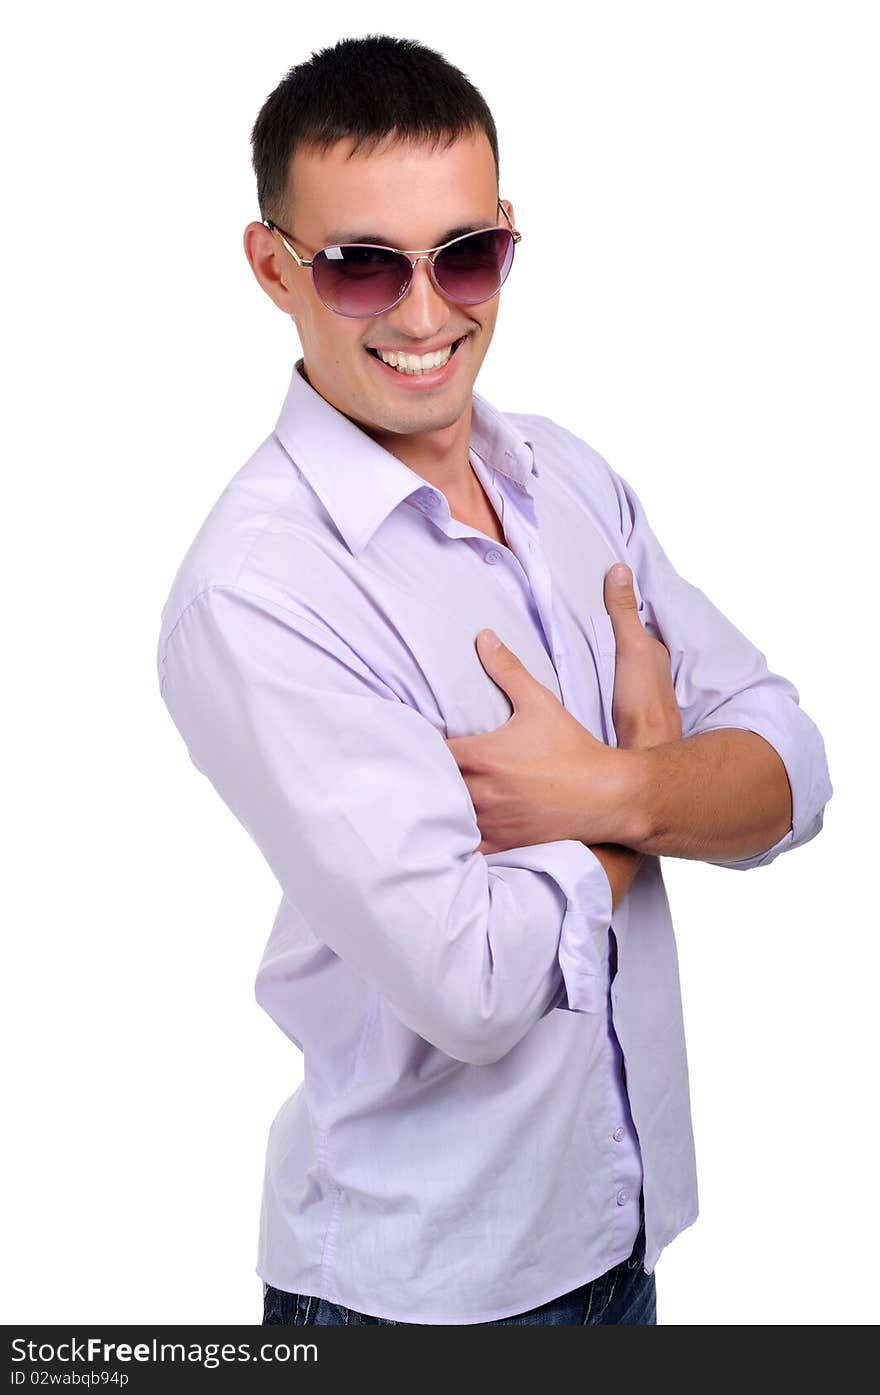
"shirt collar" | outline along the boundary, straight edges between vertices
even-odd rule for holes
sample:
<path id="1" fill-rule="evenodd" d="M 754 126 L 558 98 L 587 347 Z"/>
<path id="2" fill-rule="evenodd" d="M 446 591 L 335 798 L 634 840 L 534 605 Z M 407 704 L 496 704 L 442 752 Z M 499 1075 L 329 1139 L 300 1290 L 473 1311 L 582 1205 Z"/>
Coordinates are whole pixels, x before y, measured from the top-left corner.
<path id="1" fill-rule="evenodd" d="M 358 555 L 395 507 L 418 490 L 430 487 L 427 481 L 395 457 L 317 392 L 301 374 L 302 357 L 294 366 L 289 387 L 275 427 L 275 435 L 321 501 L 352 553 Z M 472 395 L 471 447 L 489 466 L 509 478 L 520 489 L 528 493 L 530 476 L 537 476 L 533 443 L 522 436 L 505 416 L 474 391 Z"/>

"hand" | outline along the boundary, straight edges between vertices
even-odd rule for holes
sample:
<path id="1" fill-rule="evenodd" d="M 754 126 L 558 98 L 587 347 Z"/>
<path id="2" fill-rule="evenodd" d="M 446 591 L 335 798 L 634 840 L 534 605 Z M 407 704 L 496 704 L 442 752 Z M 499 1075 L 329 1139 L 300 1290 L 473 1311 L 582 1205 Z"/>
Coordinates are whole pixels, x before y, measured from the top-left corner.
<path id="1" fill-rule="evenodd" d="M 477 635 L 477 651 L 487 673 L 506 693 L 515 711 L 505 724 L 490 733 L 446 740 L 469 789 L 482 839 L 478 850 L 486 854 L 555 840 L 584 837 L 578 829 L 588 825 L 597 835 L 595 841 L 613 839 L 610 831 L 617 808 L 618 769 L 622 754 L 595 738 L 564 707 L 550 690 L 533 677 L 513 652 L 500 641 L 494 650 L 489 646 L 486 630 Z"/>
<path id="2" fill-rule="evenodd" d="M 530 675 L 516 655 L 502 644 L 492 652 L 481 631 L 476 648 L 486 671 L 506 693 L 514 709 L 511 719 L 493 732 L 446 741 L 467 784 L 481 833 L 479 849 L 483 854 L 560 839 L 579 839 L 595 850 L 598 845 L 627 842 L 628 832 L 621 825 L 621 754 L 681 738 L 681 720 L 672 683 L 668 650 L 645 632 L 638 615 L 630 572 L 626 567 L 626 585 L 616 587 L 606 573 L 604 596 L 615 634 L 617 660 L 612 709 L 618 740 L 618 751 L 596 740 L 563 706 L 552 692 Z"/>
<path id="3" fill-rule="evenodd" d="M 605 604 L 614 629 L 616 651 L 612 717 L 620 749 L 638 750 L 681 739 L 682 733 L 681 718 L 671 674 L 670 655 L 664 644 L 647 633 L 639 617 L 630 568 L 621 562 L 610 569 L 605 578 L 604 592 Z M 623 581 L 615 580 L 618 573 Z"/>

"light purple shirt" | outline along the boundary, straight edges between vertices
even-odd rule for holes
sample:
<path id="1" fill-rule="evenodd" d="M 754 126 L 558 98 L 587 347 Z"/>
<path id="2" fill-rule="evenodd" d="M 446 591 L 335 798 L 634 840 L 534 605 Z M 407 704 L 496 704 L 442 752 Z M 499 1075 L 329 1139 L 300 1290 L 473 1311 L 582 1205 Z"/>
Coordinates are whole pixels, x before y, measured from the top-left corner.
<path id="1" fill-rule="evenodd" d="M 831 788 L 822 738 L 791 685 L 704 595 L 675 572 L 632 489 L 590 446 L 544 416 L 501 413 L 474 392 L 470 460 L 501 520 L 507 546 L 452 518 L 446 498 L 321 397 L 301 375 L 298 361 L 276 427 L 222 491 L 183 559 L 164 609 L 157 658 L 162 696 L 193 760 L 261 849 L 284 894 L 254 983 L 258 1002 L 303 1054 L 303 1079 L 270 1126 L 256 1271 L 269 1284 L 403 1322 L 464 1325 L 516 1314 L 586 1283 L 632 1253 L 644 1185 L 647 1271 L 699 1211 L 675 937 L 658 857 L 648 856 L 615 912 L 605 870 L 587 845 L 568 839 L 483 856 L 473 802 L 445 738 L 494 730 L 512 715 L 508 699 L 483 670 L 473 640 L 488 625 L 596 738 L 617 744 L 611 717 L 615 640 L 603 599 L 604 573 L 618 558 L 631 565 L 643 623 L 668 646 L 684 735 L 728 726 L 757 731 L 780 753 L 792 788 L 793 827 L 764 854 L 721 864 L 742 869 L 764 865 L 819 833 Z"/>

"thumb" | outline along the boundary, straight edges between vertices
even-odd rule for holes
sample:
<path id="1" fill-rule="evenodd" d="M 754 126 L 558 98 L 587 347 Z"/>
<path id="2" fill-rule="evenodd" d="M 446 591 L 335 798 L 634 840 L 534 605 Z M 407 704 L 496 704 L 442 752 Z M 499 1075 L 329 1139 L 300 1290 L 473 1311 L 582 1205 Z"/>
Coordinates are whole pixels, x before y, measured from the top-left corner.
<path id="1" fill-rule="evenodd" d="M 635 631 L 635 627 L 642 628 L 633 586 L 631 569 L 625 564 L 617 562 L 606 574 L 604 586 L 605 605 L 612 622 L 617 643 Z"/>
<path id="2" fill-rule="evenodd" d="M 483 629 L 477 636 L 477 651 L 486 672 L 508 695 L 515 709 L 526 700 L 537 683 L 518 657 L 500 639 L 491 629 Z"/>

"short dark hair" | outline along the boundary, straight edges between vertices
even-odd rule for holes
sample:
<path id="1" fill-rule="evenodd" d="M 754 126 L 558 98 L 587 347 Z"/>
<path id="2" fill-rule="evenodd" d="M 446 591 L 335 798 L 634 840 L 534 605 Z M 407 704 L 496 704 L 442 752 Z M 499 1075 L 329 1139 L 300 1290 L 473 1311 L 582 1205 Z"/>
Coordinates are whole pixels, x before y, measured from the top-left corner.
<path id="1" fill-rule="evenodd" d="M 402 141 L 432 140 L 436 146 L 444 136 L 448 146 L 457 138 L 483 129 L 489 141 L 499 181 L 498 133 L 487 103 L 469 78 L 440 54 L 414 40 L 372 34 L 363 38 L 346 38 L 329 47 L 314 51 L 308 60 L 290 69 L 262 106 L 251 132 L 252 158 L 261 217 L 291 228 L 292 211 L 288 203 L 288 177 L 292 155 L 301 144 L 325 150 L 343 138 L 354 137 L 352 156 L 363 146 L 372 149 L 393 132 Z"/>

